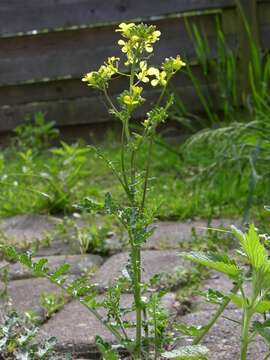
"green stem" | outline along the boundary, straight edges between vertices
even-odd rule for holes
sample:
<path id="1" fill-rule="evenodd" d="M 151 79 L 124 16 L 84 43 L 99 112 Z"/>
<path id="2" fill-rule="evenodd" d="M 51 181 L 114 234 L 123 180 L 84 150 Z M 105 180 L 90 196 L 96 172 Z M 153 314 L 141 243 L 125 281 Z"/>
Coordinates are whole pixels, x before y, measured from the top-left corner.
<path id="1" fill-rule="evenodd" d="M 207 325 L 204 328 L 204 329 L 200 335 L 196 337 L 193 341 L 193 345 L 196 345 L 200 343 L 200 342 L 207 334 L 219 318 L 226 308 L 230 302 L 231 300 L 230 298 L 226 298 L 220 306 L 219 308 Z M 240 283 L 237 283 L 232 289 L 230 292 L 234 294 L 236 294 L 238 291 L 240 287 Z"/>
<path id="2" fill-rule="evenodd" d="M 145 179 L 144 183 L 142 199 L 140 209 L 141 212 L 143 212 L 145 204 L 147 190 L 149 177 L 151 161 L 153 144 L 153 135 L 151 135 L 150 142 L 149 146 L 147 163 L 146 168 Z"/>
<path id="3" fill-rule="evenodd" d="M 242 360 L 246 360 L 247 358 L 247 353 L 249 342 L 249 333 L 250 323 L 252 316 L 252 312 L 249 308 L 245 308 L 244 311 L 242 322 L 241 337 L 241 354 L 240 359 Z"/>
<path id="4" fill-rule="evenodd" d="M 125 150 L 125 125 L 124 123 L 122 129 L 121 146 L 121 167 L 123 180 L 124 186 L 123 186 L 125 191 L 130 199 L 131 201 L 130 195 L 129 186 L 126 174 L 125 163 L 125 154 L 124 156 Z"/>
<path id="5" fill-rule="evenodd" d="M 134 204 L 135 202 L 135 192 L 136 194 L 135 187 L 136 176 L 135 159 L 135 155 L 136 151 L 134 150 L 132 150 L 131 157 L 131 162 L 130 160 L 131 166 L 130 172 L 131 184 L 131 194 L 133 201 Z"/>

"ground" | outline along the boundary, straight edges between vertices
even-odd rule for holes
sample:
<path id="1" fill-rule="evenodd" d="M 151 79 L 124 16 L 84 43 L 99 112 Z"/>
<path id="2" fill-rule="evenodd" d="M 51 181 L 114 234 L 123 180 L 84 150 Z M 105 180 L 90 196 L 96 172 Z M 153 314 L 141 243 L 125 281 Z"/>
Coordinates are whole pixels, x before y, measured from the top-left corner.
<path id="1" fill-rule="evenodd" d="M 14 308 L 21 313 L 28 310 L 35 311 L 42 325 L 37 340 L 43 340 L 52 336 L 57 336 L 57 351 L 62 352 L 71 352 L 73 359 L 83 358 L 87 359 L 96 358 L 97 354 L 95 343 L 95 335 L 100 335 L 112 343 L 114 338 L 78 301 L 63 295 L 57 286 L 42 278 L 33 278 L 30 272 L 17 264 L 9 264 L 8 269 L 9 282 L 7 287 L 8 303 L 5 296 L 1 298 L 1 318 L 10 308 Z M 192 278 L 187 276 L 187 271 L 194 271 L 194 266 L 179 256 L 179 253 L 188 247 L 191 241 L 195 241 L 192 234 L 196 233 L 202 239 L 205 235 L 205 228 L 208 224 L 204 221 L 182 222 L 167 221 L 154 224 L 156 229 L 142 253 L 143 280 L 147 281 L 158 272 L 163 274 L 163 279 L 167 279 L 170 290 L 163 299 L 163 304 L 172 317 L 180 323 L 198 324 L 203 325 L 210 317 L 214 310 L 215 306 L 202 301 L 196 291 L 187 292 L 187 285 L 191 285 Z M 66 242 L 66 238 L 51 240 L 49 245 L 42 241 L 60 220 L 54 217 L 31 215 L 25 215 L 2 220 L 1 229 L 9 240 L 22 247 L 39 240 L 39 245 L 36 249 L 36 258 L 47 254 L 50 268 L 54 268 L 66 261 L 72 265 L 67 276 L 73 279 L 85 273 L 96 287 L 99 299 L 102 299 L 107 286 L 114 282 L 126 265 L 128 256 L 124 246 L 112 246 L 111 251 L 105 255 L 89 254 L 81 255 L 79 249 Z M 240 311 L 231 304 L 204 341 L 210 350 L 210 360 L 239 360 L 239 327 L 230 318 L 236 321 L 240 318 Z M 214 273 L 206 273 L 196 284 L 201 291 L 210 287 L 225 291 L 230 289 L 232 285 L 229 279 Z M 59 306 L 50 314 L 42 302 L 42 293 L 43 297 L 49 294 L 54 294 Z M 260 340 L 251 345 L 250 359 L 261 358 L 266 350 L 264 345 Z M 213 227 L 227 227 L 233 220 L 226 219 L 213 221 Z M 123 305 L 132 303 L 131 294 L 127 293 L 122 296 Z M 0 267 L 3 268 L 8 263 L 2 260 Z M 186 292 L 186 297 L 181 296 L 181 292 Z M 179 344 L 183 342 L 180 337 Z"/>

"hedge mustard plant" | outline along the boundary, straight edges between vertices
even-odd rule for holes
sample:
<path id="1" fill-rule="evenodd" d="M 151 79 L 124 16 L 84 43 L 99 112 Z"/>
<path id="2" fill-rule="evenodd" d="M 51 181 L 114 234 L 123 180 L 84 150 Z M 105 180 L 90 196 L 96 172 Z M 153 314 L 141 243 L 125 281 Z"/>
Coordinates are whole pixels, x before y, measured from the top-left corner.
<path id="1" fill-rule="evenodd" d="M 159 124 L 165 121 L 168 116 L 168 110 L 173 102 L 173 96 L 165 97 L 167 88 L 172 78 L 185 64 L 179 56 L 167 58 L 159 67 L 150 66 L 149 59 L 153 52 L 155 43 L 159 40 L 161 33 L 152 25 L 138 24 L 132 23 L 128 24 L 122 23 L 116 31 L 123 37 L 117 42 L 123 53 L 123 59 L 113 56 L 108 58 L 98 70 L 85 74 L 82 80 L 90 87 L 102 92 L 109 107 L 109 111 L 122 125 L 121 152 L 119 168 L 102 154 L 99 150 L 95 149 L 96 153 L 102 158 L 119 181 L 126 196 L 122 204 L 117 203 L 112 197 L 110 193 L 106 193 L 104 203 L 100 204 L 87 197 L 78 207 L 85 211 L 111 214 L 117 218 L 126 230 L 128 235 L 130 252 L 129 261 L 122 277 L 112 286 L 108 290 L 103 301 L 98 301 L 93 286 L 82 279 L 66 284 L 63 275 L 69 268 L 68 264 L 60 266 L 56 271 L 52 272 L 46 266 L 48 260 L 42 259 L 35 263 L 29 253 L 20 255 L 11 247 L 3 247 L 7 257 L 20 262 L 29 267 L 36 274 L 44 276 L 78 299 L 92 314 L 96 316 L 115 337 L 120 346 L 128 352 L 133 359 L 158 359 L 168 343 L 169 339 L 166 333 L 167 321 L 165 313 L 160 304 L 161 293 L 157 294 L 150 292 L 149 284 L 143 283 L 142 278 L 141 255 L 141 248 L 153 231 L 149 229 L 152 219 L 146 207 L 146 202 L 148 193 L 153 141 L 156 130 Z M 142 130 L 137 132 L 131 131 L 131 122 L 135 111 L 147 101 L 144 95 L 145 86 L 159 88 L 160 94 L 151 109 L 149 106 L 142 124 Z M 119 76 L 127 78 L 128 86 L 115 100 L 110 97 L 108 89 L 110 81 Z M 117 359 L 118 355 L 113 348 L 98 336 L 96 344 L 102 353 L 104 359 Z M 132 291 L 133 303 L 131 307 L 127 309 L 121 308 L 121 294 L 128 289 Z M 148 157 L 145 164 L 138 163 L 137 154 L 142 145 L 146 146 Z M 135 310 L 135 322 L 127 320 L 125 315 Z M 107 318 L 103 318 L 98 311 L 101 306 L 107 310 Z M 130 335 L 130 330 L 134 328 L 134 335 Z"/>

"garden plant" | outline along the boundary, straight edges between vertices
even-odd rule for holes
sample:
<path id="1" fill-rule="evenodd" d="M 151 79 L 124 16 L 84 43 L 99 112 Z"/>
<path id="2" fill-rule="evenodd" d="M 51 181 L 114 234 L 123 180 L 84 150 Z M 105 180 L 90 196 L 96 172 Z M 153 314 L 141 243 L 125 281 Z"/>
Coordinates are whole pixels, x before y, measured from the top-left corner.
<path id="1" fill-rule="evenodd" d="M 52 274 L 46 266 L 47 260 L 43 259 L 34 264 L 30 253 L 20 255 L 11 247 L 4 247 L 7 256 L 20 262 L 32 269 L 34 273 L 45 276 L 71 294 L 77 297 L 105 326 L 115 337 L 120 347 L 125 350 L 134 359 L 153 358 L 158 359 L 171 340 L 168 330 L 168 319 L 160 303 L 163 293 L 150 293 L 152 284 L 142 283 L 141 248 L 153 231 L 148 228 L 153 219 L 153 214 L 146 207 L 148 189 L 150 185 L 150 176 L 153 141 L 157 127 L 167 119 L 169 109 L 173 102 L 173 96 L 166 97 L 166 90 L 171 79 L 185 64 L 180 57 L 165 59 L 159 68 L 150 66 L 148 62 L 153 52 L 153 46 L 158 41 L 161 34 L 153 25 L 121 23 L 116 31 L 120 33 L 122 38 L 118 43 L 124 55 L 124 63 L 118 57 L 111 57 L 96 71 L 91 72 L 85 75 L 82 80 L 89 86 L 99 90 L 104 94 L 110 112 L 122 124 L 121 151 L 120 166 L 115 165 L 111 160 L 106 158 L 98 149 L 93 149 L 106 163 L 121 185 L 125 194 L 122 203 L 114 200 L 111 194 L 107 192 L 103 205 L 87 198 L 76 206 L 84 211 L 104 213 L 116 216 L 128 233 L 130 254 L 126 270 L 116 284 L 109 288 L 105 299 L 101 303 L 96 300 L 94 289 L 82 279 L 65 285 L 63 275 L 68 269 L 68 264 L 61 266 Z M 131 130 L 132 114 L 146 102 L 143 96 L 144 87 L 149 85 L 160 89 L 160 94 L 151 109 L 148 105 L 145 118 L 142 122 L 142 131 L 136 132 Z M 114 103 L 108 92 L 109 82 L 116 76 L 126 76 L 128 88 L 119 95 Z M 97 338 L 97 345 L 105 359 L 118 359 L 117 353 L 105 342 L 101 338 Z M 130 289 L 133 295 L 133 303 L 131 308 L 121 309 L 121 294 L 125 289 Z M 145 164 L 138 163 L 137 154 L 142 145 L 146 146 L 147 159 Z M 183 354 L 198 354 L 201 350 L 200 346 L 193 349 L 183 349 Z M 103 319 L 97 310 L 103 306 L 107 311 L 107 318 Z M 128 320 L 125 315 L 135 311 L 135 322 Z"/>

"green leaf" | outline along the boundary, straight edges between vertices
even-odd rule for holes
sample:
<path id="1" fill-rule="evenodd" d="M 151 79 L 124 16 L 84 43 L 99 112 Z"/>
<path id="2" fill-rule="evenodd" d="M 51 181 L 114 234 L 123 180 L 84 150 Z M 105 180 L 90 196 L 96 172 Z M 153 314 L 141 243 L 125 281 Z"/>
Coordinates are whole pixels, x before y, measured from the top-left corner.
<path id="1" fill-rule="evenodd" d="M 68 263 L 63 263 L 65 264 L 60 265 L 53 274 L 50 275 L 50 280 L 53 282 L 57 282 L 55 283 L 61 282 L 61 276 L 69 270 L 70 266 Z"/>
<path id="2" fill-rule="evenodd" d="M 240 270 L 235 262 L 232 260 L 226 255 L 214 254 L 212 253 L 206 254 L 199 252 L 192 252 L 190 253 L 185 255 L 186 258 L 192 261 L 201 265 L 203 265 L 220 272 L 227 274 L 229 277 L 236 278 L 240 275 Z"/>
<path id="3" fill-rule="evenodd" d="M 221 305 L 224 301 L 225 300 L 229 297 L 220 292 L 214 289 L 211 289 L 211 288 L 207 290 L 209 291 L 203 292 L 201 294 L 205 299 L 206 301 L 210 303 L 215 304 Z"/>
<path id="4" fill-rule="evenodd" d="M 32 269 L 33 265 L 32 258 L 32 254 L 30 252 L 26 252 L 26 253 L 19 255 L 19 262 L 23 265 L 24 265 L 29 268 Z"/>
<path id="5" fill-rule="evenodd" d="M 3 244 L 0 244 L 0 252 L 4 252 L 3 253 L 7 259 L 14 261 L 17 261 L 18 259 L 18 254 L 14 247 Z"/>
<path id="6" fill-rule="evenodd" d="M 207 360 L 209 351 L 205 346 L 198 345 L 194 345 L 192 346 L 184 346 L 174 350 L 163 353 L 162 355 L 165 359 L 184 360 Z"/>
<path id="7" fill-rule="evenodd" d="M 236 294 L 230 293 L 229 296 L 232 302 L 239 308 L 243 308 L 244 306 L 244 301 L 242 297 L 242 296 Z"/>
<path id="8" fill-rule="evenodd" d="M 40 276 L 41 276 L 47 273 L 48 269 L 47 267 L 46 269 L 46 264 L 48 263 L 48 259 L 44 258 L 40 259 L 40 260 L 33 264 L 33 271 L 35 275 Z"/>
<path id="9" fill-rule="evenodd" d="M 232 227 L 233 232 L 239 240 L 243 250 L 248 258 L 250 262 L 250 263 L 255 269 L 259 269 L 264 268 L 267 261 L 268 256 L 266 250 L 262 244 L 253 224 L 251 224 L 248 233 L 245 235 L 239 231 L 239 230 L 234 227 Z"/>
<path id="10" fill-rule="evenodd" d="M 257 313 L 261 313 L 261 314 L 266 312 L 270 310 L 270 301 L 268 300 L 261 300 L 257 305 L 255 308 L 255 310 Z"/>
<path id="11" fill-rule="evenodd" d="M 198 336 L 204 331 L 205 327 L 201 326 L 196 326 L 184 324 L 176 324 L 175 327 L 176 330 L 187 336 L 197 337 Z"/>
<path id="12" fill-rule="evenodd" d="M 102 355 L 103 360 L 119 360 L 119 356 L 118 355 L 112 348 L 110 344 L 106 342 L 99 336 L 97 336 L 96 339 L 96 344 L 99 350 Z"/>
<path id="13" fill-rule="evenodd" d="M 253 324 L 254 329 L 268 342 L 269 345 L 270 343 L 270 319 L 269 319 L 264 322 L 255 321 Z"/>

